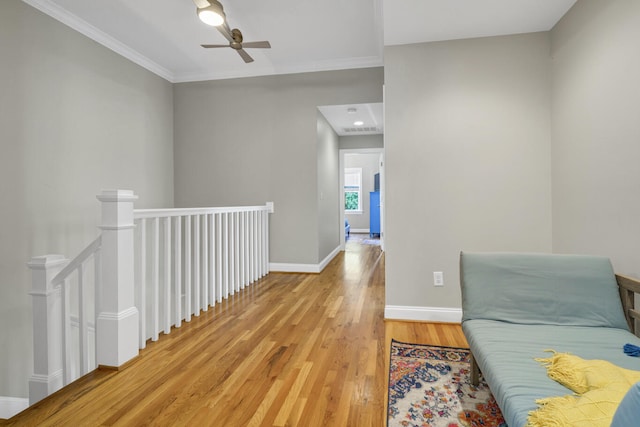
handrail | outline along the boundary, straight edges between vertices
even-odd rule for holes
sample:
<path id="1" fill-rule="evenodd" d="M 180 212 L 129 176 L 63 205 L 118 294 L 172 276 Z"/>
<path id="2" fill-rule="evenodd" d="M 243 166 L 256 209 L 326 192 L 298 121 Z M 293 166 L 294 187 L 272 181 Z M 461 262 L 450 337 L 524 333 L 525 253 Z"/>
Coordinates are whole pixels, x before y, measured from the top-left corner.
<path id="1" fill-rule="evenodd" d="M 192 215 L 212 214 L 217 213 L 233 212 L 266 211 L 270 210 L 269 206 L 263 205 L 259 206 L 247 206 L 225 207 L 210 207 L 188 208 L 149 209 L 134 209 L 134 219 L 138 219 L 160 217 L 170 217 Z"/>
<path id="2" fill-rule="evenodd" d="M 92 255 L 100 249 L 102 242 L 102 236 L 100 235 L 90 244 L 76 257 L 71 261 L 53 278 L 51 283 L 54 287 L 59 285 L 72 273 L 81 265 Z"/>
<path id="3" fill-rule="evenodd" d="M 145 345 L 147 339 L 157 340 L 160 332 L 167 334 L 186 321 L 256 282 L 269 273 L 269 214 L 274 213 L 273 202 L 258 206 L 176 208 L 168 209 L 133 209 L 133 201 L 138 198 L 129 190 L 104 190 L 98 197 L 102 205 L 102 232 L 70 262 L 61 255 L 34 257 L 28 265 L 32 272 L 33 323 L 34 327 L 34 371 L 29 380 L 30 402 L 33 404 L 99 365 L 118 367 L 122 365 L 121 354 L 131 358 Z M 127 328 L 122 337 L 109 331 L 123 327 Z M 133 322 L 137 323 L 139 328 L 131 328 Z M 123 274 L 112 275 L 115 270 Z"/>
<path id="4" fill-rule="evenodd" d="M 136 232 L 135 246 L 138 257 L 136 261 L 136 304 L 139 314 L 139 349 L 145 348 L 147 340 L 158 341 L 160 331 L 168 335 L 173 327 L 180 327 L 182 321 L 188 322 L 195 316 L 257 281 L 269 272 L 269 226 L 268 215 L 274 212 L 273 202 L 268 202 L 264 205 L 252 206 L 180 208 L 160 209 L 133 209 L 133 215 Z"/>

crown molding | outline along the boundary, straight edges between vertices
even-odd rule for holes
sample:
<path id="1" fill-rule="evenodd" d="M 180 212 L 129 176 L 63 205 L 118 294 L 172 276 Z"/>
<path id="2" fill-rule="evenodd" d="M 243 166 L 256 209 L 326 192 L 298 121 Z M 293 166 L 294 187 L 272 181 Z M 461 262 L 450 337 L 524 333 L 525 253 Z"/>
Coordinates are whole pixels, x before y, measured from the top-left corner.
<path id="1" fill-rule="evenodd" d="M 44 13 L 80 33 L 153 73 L 173 83 L 174 79 L 173 73 L 143 55 L 73 14 L 56 4 L 48 0 L 21 0 L 25 3 Z"/>
<path id="2" fill-rule="evenodd" d="M 100 44 L 164 79 L 172 83 L 193 82 L 198 81 L 232 79 L 238 78 L 289 74 L 362 68 L 383 67 L 382 46 L 378 54 L 374 56 L 334 59 L 275 67 L 269 64 L 258 68 L 248 67 L 240 69 L 197 72 L 175 73 L 150 59 L 53 2 L 49 0 L 21 0 L 25 3 Z M 377 14 L 376 19 L 381 20 Z M 377 4 L 381 0 L 376 0 Z"/>
<path id="3" fill-rule="evenodd" d="M 260 68 L 247 68 L 240 70 L 236 69 L 232 71 L 217 71 L 197 73 L 181 73 L 174 76 L 173 83 L 178 83 L 239 78 L 291 74 L 326 71 L 332 71 L 352 69 L 382 67 L 384 64 L 381 56 L 373 56 L 369 57 L 350 58 L 335 60 L 331 60 L 287 66 L 275 68 L 270 66 L 264 66 Z"/>

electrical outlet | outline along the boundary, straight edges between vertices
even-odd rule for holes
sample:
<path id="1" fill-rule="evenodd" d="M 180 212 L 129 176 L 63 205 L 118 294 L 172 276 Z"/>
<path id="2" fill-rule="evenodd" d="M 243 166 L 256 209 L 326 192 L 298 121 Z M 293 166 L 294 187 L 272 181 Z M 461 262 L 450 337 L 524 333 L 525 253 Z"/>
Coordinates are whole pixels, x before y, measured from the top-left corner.
<path id="1" fill-rule="evenodd" d="M 434 286 L 439 287 L 445 286 L 444 285 L 443 272 L 439 271 L 441 272 L 433 272 L 433 274 Z"/>

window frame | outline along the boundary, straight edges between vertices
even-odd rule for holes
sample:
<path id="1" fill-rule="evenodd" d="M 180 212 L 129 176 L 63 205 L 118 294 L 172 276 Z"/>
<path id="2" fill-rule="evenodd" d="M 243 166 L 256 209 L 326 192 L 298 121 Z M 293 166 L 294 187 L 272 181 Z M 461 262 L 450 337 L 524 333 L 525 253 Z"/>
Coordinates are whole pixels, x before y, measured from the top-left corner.
<path id="1" fill-rule="evenodd" d="M 362 187 L 362 168 L 344 167 L 344 181 L 343 190 L 344 194 L 343 203 L 344 213 L 352 215 L 353 214 L 363 214 Z M 357 193 L 358 203 L 357 209 L 347 209 L 346 205 L 346 201 L 347 193 Z M 349 178 L 347 178 L 351 176 L 357 176 L 357 185 L 348 185 Z M 351 181 L 349 184 L 353 184 Z"/>

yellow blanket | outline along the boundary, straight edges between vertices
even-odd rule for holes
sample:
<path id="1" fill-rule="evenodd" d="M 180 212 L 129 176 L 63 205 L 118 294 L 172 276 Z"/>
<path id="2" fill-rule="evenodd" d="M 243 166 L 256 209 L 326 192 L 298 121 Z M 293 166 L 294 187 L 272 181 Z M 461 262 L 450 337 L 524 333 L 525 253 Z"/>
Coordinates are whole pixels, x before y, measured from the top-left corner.
<path id="1" fill-rule="evenodd" d="M 632 385 L 640 380 L 640 371 L 627 370 L 604 360 L 585 360 L 577 356 L 566 353 L 555 353 L 552 357 L 535 360 L 545 365 L 549 377 L 575 392 L 577 394 L 540 399 L 535 402 L 541 406 L 536 410 L 529 413 L 527 427 L 563 427 L 568 426 L 591 427 L 609 427 L 615 412 L 621 400 Z"/>

